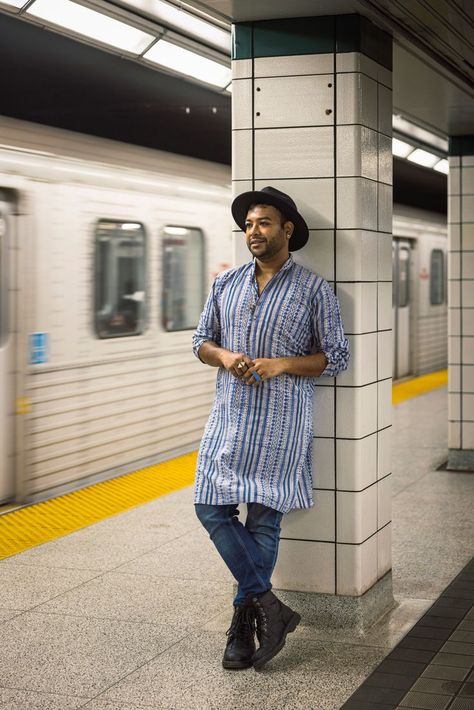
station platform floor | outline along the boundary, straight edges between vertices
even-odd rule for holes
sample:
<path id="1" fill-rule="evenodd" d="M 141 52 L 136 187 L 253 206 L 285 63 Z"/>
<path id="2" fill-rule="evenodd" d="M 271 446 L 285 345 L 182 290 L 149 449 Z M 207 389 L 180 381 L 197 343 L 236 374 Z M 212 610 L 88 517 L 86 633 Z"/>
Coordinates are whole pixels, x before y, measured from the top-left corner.
<path id="1" fill-rule="evenodd" d="M 364 634 L 317 630 L 303 622 L 288 639 L 284 650 L 261 671 L 224 671 L 221 661 L 231 614 L 232 580 L 193 513 L 191 488 L 186 488 L 0 561 L 0 707 L 13 710 L 48 709 L 129 710 L 151 708 L 170 710 L 245 710 L 249 708 L 338 710 L 433 603 L 472 557 L 474 544 L 473 513 L 474 475 L 437 470 L 447 457 L 447 398 L 445 386 L 394 406 L 393 475 L 393 585 L 397 606 Z"/>

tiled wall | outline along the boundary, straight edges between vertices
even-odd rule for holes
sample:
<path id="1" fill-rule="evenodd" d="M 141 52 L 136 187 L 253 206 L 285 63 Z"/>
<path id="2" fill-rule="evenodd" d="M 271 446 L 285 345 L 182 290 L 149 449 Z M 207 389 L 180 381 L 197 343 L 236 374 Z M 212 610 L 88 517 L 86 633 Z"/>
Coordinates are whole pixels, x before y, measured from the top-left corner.
<path id="1" fill-rule="evenodd" d="M 465 136 L 450 141 L 449 175 L 448 192 L 449 272 L 448 350 L 449 374 L 448 415 L 449 421 L 449 468 L 463 468 L 474 469 L 474 136 Z"/>
<path id="2" fill-rule="evenodd" d="M 314 43 L 309 35 L 295 45 L 283 33 L 291 32 L 291 21 L 286 21 L 278 37 L 278 22 L 271 26 L 274 43 L 260 41 L 268 22 L 253 24 L 253 55 L 233 60 L 233 194 L 272 185 L 292 195 L 310 228 L 310 242 L 293 256 L 297 261 L 326 277 L 339 297 L 352 355 L 349 369 L 337 378 L 321 378 L 314 396 L 314 486 L 316 503 L 314 509 L 289 513 L 283 520 L 280 554 L 273 581 L 276 588 L 346 595 L 361 595 L 391 568 L 391 377 L 392 373 L 391 308 L 392 177 L 391 124 L 392 109 L 391 70 L 361 51 L 336 51 L 354 49 L 339 38 L 336 23 L 344 25 L 344 18 L 310 18 L 310 22 L 325 21 L 335 41 L 324 44 L 323 29 L 313 23 Z M 242 234 L 235 224 L 234 255 L 236 264 L 249 260 Z M 307 53 L 278 56 L 260 56 L 266 52 L 276 54 L 280 47 L 305 47 Z M 375 29 L 375 39 L 386 44 L 392 40 Z"/>

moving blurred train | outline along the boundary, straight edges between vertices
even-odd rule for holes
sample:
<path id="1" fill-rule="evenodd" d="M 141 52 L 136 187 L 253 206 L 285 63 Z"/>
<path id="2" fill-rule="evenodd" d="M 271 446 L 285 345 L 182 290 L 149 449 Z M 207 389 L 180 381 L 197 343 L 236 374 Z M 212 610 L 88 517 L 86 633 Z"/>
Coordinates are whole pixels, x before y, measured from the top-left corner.
<path id="1" fill-rule="evenodd" d="M 211 406 L 215 371 L 201 366 L 190 353 L 191 336 L 214 275 L 232 264 L 232 240 L 230 170 L 225 166 L 0 117 L 0 495 L 0 501 L 33 502 L 140 468 L 195 449 Z M 446 225 L 438 216 L 395 205 L 393 251 L 394 377 L 403 377 L 445 367 L 447 358 Z"/>

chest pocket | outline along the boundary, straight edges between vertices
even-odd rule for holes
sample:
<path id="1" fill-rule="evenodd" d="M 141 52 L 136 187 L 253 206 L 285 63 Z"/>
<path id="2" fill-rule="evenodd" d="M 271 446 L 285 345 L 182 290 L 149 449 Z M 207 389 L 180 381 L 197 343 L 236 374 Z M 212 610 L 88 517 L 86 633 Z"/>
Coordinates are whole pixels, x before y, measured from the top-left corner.
<path id="1" fill-rule="evenodd" d="M 311 311 L 307 304 L 301 301 L 296 301 L 292 303 L 292 307 L 285 316 L 280 333 L 282 346 L 295 355 L 301 355 L 310 354 L 313 342 L 311 315 Z"/>

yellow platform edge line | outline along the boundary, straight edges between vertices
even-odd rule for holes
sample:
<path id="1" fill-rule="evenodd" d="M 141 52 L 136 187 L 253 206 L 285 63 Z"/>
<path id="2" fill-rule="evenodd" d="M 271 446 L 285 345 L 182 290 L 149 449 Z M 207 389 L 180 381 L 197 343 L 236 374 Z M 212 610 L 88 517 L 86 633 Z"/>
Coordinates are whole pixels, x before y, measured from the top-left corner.
<path id="1" fill-rule="evenodd" d="M 189 454 L 127 474 L 39 503 L 6 513 L 0 517 L 0 560 L 28 549 L 71 533 L 107 518 L 185 487 L 193 483 L 196 464 L 197 452 Z"/>
<path id="2" fill-rule="evenodd" d="M 8 512 L 0 516 L 0 560 L 36 546 L 59 538 L 127 510 L 193 484 L 197 455 L 197 451 L 189 454 L 96 484 L 46 501 Z M 397 404 L 447 384 L 448 378 L 446 369 L 393 385 L 392 392 L 392 404 Z"/>
<path id="3" fill-rule="evenodd" d="M 392 404 L 397 405 L 411 398 L 421 395 L 438 388 L 447 385 L 448 381 L 448 370 L 445 369 L 424 375 L 393 385 L 392 390 Z"/>

